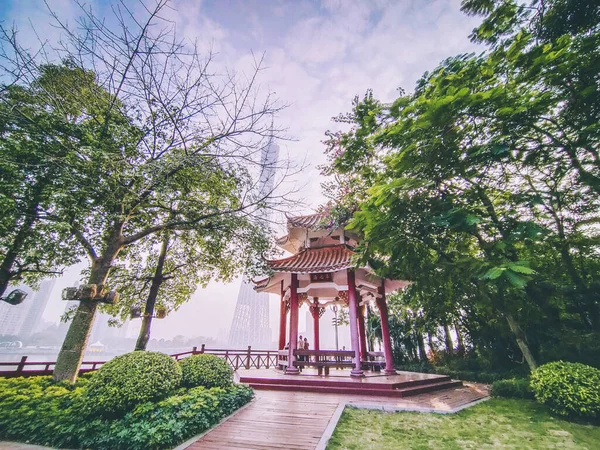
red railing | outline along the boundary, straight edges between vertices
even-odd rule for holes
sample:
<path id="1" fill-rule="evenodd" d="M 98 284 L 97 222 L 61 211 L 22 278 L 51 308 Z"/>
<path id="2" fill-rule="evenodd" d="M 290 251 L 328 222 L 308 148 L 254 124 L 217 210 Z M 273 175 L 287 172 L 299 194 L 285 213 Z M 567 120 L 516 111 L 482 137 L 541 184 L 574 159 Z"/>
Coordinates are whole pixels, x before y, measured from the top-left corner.
<path id="1" fill-rule="evenodd" d="M 193 347 L 191 351 L 169 355 L 177 361 L 192 355 L 205 353 L 215 355 L 221 357 L 231 366 L 233 370 L 256 368 L 269 368 L 277 365 L 278 350 L 254 350 L 249 346 L 244 350 L 220 349 L 207 349 L 204 344 L 199 348 Z M 55 362 L 28 361 L 28 356 L 23 356 L 20 361 L 6 362 L 0 362 L 0 377 L 19 377 L 52 375 Z M 81 374 L 96 370 L 107 361 L 83 361 L 79 373 Z"/>
<path id="2" fill-rule="evenodd" d="M 28 361 L 28 356 L 22 356 L 20 361 L 16 362 L 0 362 L 0 377 L 40 376 L 48 375 L 52 375 L 55 363 L 56 362 Z M 86 361 L 82 363 L 79 373 L 81 374 L 95 370 L 107 361 Z M 15 367 L 12 369 L 4 369 L 8 367 Z"/>
<path id="3" fill-rule="evenodd" d="M 277 365 L 278 350 L 253 350 L 250 345 L 246 350 L 218 349 L 209 349 L 202 345 L 199 351 L 196 346 L 191 351 L 170 355 L 177 360 L 196 354 L 200 354 L 204 353 L 216 355 L 222 358 L 235 370 L 242 368 L 246 369 L 255 368 L 269 368 Z"/>

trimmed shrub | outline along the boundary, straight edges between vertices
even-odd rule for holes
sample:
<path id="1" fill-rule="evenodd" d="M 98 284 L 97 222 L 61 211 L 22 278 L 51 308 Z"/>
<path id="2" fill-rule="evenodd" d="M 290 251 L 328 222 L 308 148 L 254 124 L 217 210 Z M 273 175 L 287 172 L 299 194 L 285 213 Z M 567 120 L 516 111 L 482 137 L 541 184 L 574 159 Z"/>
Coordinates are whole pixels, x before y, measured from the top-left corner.
<path id="1" fill-rule="evenodd" d="M 208 388 L 215 387 L 230 387 L 233 383 L 233 371 L 226 361 L 214 355 L 206 354 L 201 354 L 188 357 L 179 362 L 182 372 L 182 385 L 188 387 L 203 386 Z"/>
<path id="2" fill-rule="evenodd" d="M 50 377 L 34 377 L 30 378 L 0 379 L 0 439 L 40 444 L 55 448 L 82 448 L 98 450 L 149 450 L 170 449 L 189 438 L 205 431 L 220 420 L 251 400 L 254 392 L 248 387 L 234 385 L 227 389 L 218 388 L 208 389 L 200 387 L 185 390 L 159 401 L 141 403 L 120 418 L 110 419 L 99 416 L 91 417 L 83 413 L 84 406 L 83 402 L 84 390 L 79 381 L 74 385 L 53 382 Z"/>
<path id="3" fill-rule="evenodd" d="M 569 417 L 593 418 L 600 417 L 600 370 L 583 364 L 558 361 L 540 366 L 531 376 L 531 387 L 538 402 L 548 405 L 552 411 L 559 415 Z"/>
<path id="4" fill-rule="evenodd" d="M 138 404 L 152 400 L 164 398 L 174 391 L 180 385 L 182 376 L 180 367 L 170 356 L 157 352 L 135 351 L 115 358 L 103 365 L 91 378 L 86 386 L 84 400 L 87 412 L 107 416 L 118 415 L 132 409 Z"/>
<path id="5" fill-rule="evenodd" d="M 512 379 L 500 380 L 493 382 L 490 393 L 494 397 L 530 399 L 534 398 L 533 392 L 530 387 L 529 379 L 525 378 L 514 378 Z"/>

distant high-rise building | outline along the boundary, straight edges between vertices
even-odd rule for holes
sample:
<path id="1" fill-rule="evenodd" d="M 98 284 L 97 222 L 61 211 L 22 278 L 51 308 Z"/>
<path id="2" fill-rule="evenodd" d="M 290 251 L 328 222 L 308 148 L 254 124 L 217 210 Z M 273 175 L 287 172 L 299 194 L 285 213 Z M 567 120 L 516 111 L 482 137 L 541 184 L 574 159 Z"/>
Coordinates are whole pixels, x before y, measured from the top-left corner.
<path id="1" fill-rule="evenodd" d="M 128 327 L 129 321 L 125 322 L 122 326 L 118 327 L 109 325 L 109 320 L 114 319 L 114 317 L 105 313 L 99 313 L 95 319 L 89 341 L 89 344 L 109 339 L 122 338 L 126 338 L 128 334 Z"/>
<path id="2" fill-rule="evenodd" d="M 244 281 L 240 287 L 228 342 L 229 348 L 243 348 L 250 345 L 254 347 L 267 348 L 272 347 L 272 335 L 269 326 L 269 302 L 267 293 L 257 293 L 254 289 L 252 284 Z M 261 171 L 259 177 L 259 200 L 269 197 L 274 186 L 275 168 L 279 153 L 279 147 L 272 142 L 263 149 L 261 157 Z M 264 220 L 269 221 L 268 208 Z"/>
<path id="3" fill-rule="evenodd" d="M 11 305 L 0 300 L 0 336 L 20 336 L 22 328 L 32 303 L 34 291 L 28 286 L 24 285 L 20 285 L 15 287 L 28 293 L 28 297 L 19 305 Z M 12 288 L 8 287 L 7 292 L 12 291 Z"/>
<path id="4" fill-rule="evenodd" d="M 269 348 L 272 344 L 272 334 L 269 324 L 269 309 L 268 294 L 264 293 L 256 293 L 252 283 L 244 282 L 241 284 L 231 328 L 228 344 L 230 348 L 244 348 L 249 345 L 257 348 Z"/>
<path id="5" fill-rule="evenodd" d="M 41 281 L 39 289 L 36 291 L 23 284 L 16 287 L 28 293 L 28 297 L 20 305 L 10 305 L 4 302 L 0 302 L 0 335 L 11 336 L 19 336 L 26 337 L 40 330 L 38 328 L 44 311 L 46 307 L 55 283 L 55 279 L 48 279 Z"/>
<path id="6" fill-rule="evenodd" d="M 47 279 L 42 281 L 41 281 L 39 290 L 35 294 L 31 300 L 31 304 L 28 312 L 21 329 L 21 334 L 26 336 L 41 331 L 39 327 L 43 313 L 47 305 L 57 279 Z"/>

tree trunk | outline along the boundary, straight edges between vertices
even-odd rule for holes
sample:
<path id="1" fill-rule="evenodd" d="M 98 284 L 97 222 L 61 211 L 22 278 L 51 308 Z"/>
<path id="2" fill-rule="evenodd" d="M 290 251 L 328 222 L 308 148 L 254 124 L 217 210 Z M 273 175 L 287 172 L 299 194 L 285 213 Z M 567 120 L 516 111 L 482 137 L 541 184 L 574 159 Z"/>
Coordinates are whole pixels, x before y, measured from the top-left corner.
<path id="1" fill-rule="evenodd" d="M 445 342 L 446 350 L 449 355 L 453 355 L 453 347 L 454 349 L 453 343 L 448 324 L 444 324 L 444 330 Z"/>
<path id="2" fill-rule="evenodd" d="M 436 351 L 436 349 L 434 345 L 433 340 L 431 333 L 427 333 L 428 341 L 428 345 L 432 355 L 435 355 Z"/>
<path id="3" fill-rule="evenodd" d="M 370 351 L 375 351 L 375 345 L 376 335 L 375 331 L 372 327 L 372 318 L 374 315 L 370 307 L 367 303 L 366 308 L 367 315 L 366 313 L 367 336 L 367 344 Z"/>
<path id="4" fill-rule="evenodd" d="M 86 300 L 81 301 L 70 326 L 58 356 L 54 370 L 53 377 L 55 381 L 61 381 L 66 380 L 73 383 L 76 381 L 87 345 L 93 324 L 97 307 L 97 300 Z M 90 276 L 88 280 L 88 284 L 105 284 L 109 271 L 114 260 L 123 246 L 116 238 L 107 248 L 103 256 L 95 259 L 92 263 Z"/>
<path id="5" fill-rule="evenodd" d="M 136 351 L 145 351 L 150 337 L 151 327 L 154 311 L 156 301 L 160 287 L 164 281 L 163 274 L 164 265 L 166 258 L 169 241 L 168 233 L 165 233 L 162 244 L 156 268 L 145 306 L 144 314 L 142 320 L 142 324 L 135 348 Z"/>
<path id="6" fill-rule="evenodd" d="M 458 322 L 454 322 L 454 326 L 457 337 L 457 352 L 460 354 L 464 354 L 465 350 L 465 346 L 463 337 L 462 336 Z"/>
<path id="7" fill-rule="evenodd" d="M 419 353 L 419 358 L 422 362 L 427 360 L 427 354 L 425 348 L 424 338 L 422 333 L 418 332 L 416 332 L 417 339 L 418 343 Z"/>
<path id="8" fill-rule="evenodd" d="M 516 341 L 529 367 L 532 372 L 538 367 L 537 363 L 534 358 L 532 353 L 529 348 L 525 334 L 514 318 L 511 313 L 504 313 L 512 333 L 515 335 Z"/>

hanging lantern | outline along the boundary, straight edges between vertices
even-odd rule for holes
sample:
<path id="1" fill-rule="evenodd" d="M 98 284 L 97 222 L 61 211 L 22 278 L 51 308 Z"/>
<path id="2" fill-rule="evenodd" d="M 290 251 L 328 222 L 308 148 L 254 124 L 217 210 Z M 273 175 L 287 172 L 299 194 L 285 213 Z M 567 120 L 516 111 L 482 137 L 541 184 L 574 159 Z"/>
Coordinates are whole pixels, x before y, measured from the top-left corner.
<path id="1" fill-rule="evenodd" d="M 110 291 L 98 299 L 101 303 L 110 304 L 112 305 L 118 302 L 119 298 L 119 293 L 115 291 Z"/>
<path id="2" fill-rule="evenodd" d="M 62 294 L 62 300 L 90 300 L 95 298 L 97 294 L 97 284 L 88 284 L 86 285 L 82 285 L 78 287 L 70 287 L 63 289 Z"/>
<path id="3" fill-rule="evenodd" d="M 6 302 L 14 306 L 20 304 L 24 301 L 28 294 L 25 292 L 19 289 L 15 289 L 9 294 L 5 297 L 0 298 Z"/>
<path id="4" fill-rule="evenodd" d="M 62 300 L 66 301 L 75 300 L 76 298 L 77 293 L 78 289 L 77 287 L 68 287 L 63 289 L 62 294 Z"/>
<path id="5" fill-rule="evenodd" d="M 95 284 L 86 284 L 88 285 L 83 285 L 79 286 L 78 290 L 76 295 L 78 299 L 83 300 L 88 300 L 93 298 L 96 297 L 97 289 L 97 285 Z"/>
<path id="6" fill-rule="evenodd" d="M 166 308 L 162 307 L 158 307 L 156 310 L 155 317 L 158 319 L 163 319 L 167 316 L 167 312 Z"/>
<path id="7" fill-rule="evenodd" d="M 133 319 L 141 317 L 141 307 L 137 306 L 132 306 L 130 310 L 130 318 Z"/>

